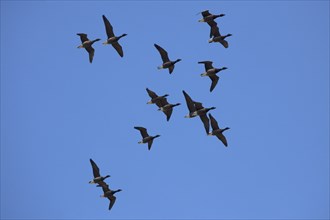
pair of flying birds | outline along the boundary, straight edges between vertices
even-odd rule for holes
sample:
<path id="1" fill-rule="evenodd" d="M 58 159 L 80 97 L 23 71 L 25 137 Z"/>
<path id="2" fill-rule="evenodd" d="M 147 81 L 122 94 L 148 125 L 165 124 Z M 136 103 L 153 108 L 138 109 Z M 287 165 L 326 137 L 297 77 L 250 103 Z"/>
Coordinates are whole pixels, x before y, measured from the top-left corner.
<path id="1" fill-rule="evenodd" d="M 109 207 L 109 211 L 112 208 L 116 200 L 116 198 L 114 195 L 114 194 L 123 190 L 120 189 L 116 190 L 112 190 L 110 189 L 108 184 L 104 182 L 105 179 L 109 177 L 110 177 L 110 175 L 102 176 L 100 175 L 100 171 L 98 167 L 95 162 L 91 159 L 90 160 L 90 161 L 92 167 L 94 179 L 88 182 L 91 184 L 98 184 L 97 187 L 102 187 L 103 192 L 105 192 L 99 197 L 107 198 L 110 200 Z"/>
<path id="2" fill-rule="evenodd" d="M 108 39 L 103 43 L 104 45 L 111 44 L 120 56 L 123 57 L 123 50 L 121 45 L 120 45 L 118 41 L 123 37 L 127 35 L 128 34 L 123 34 L 119 36 L 115 36 L 112 25 L 110 23 L 108 19 L 103 15 L 102 15 Z M 102 40 L 100 39 L 90 40 L 87 38 L 87 34 L 81 33 L 76 34 L 80 37 L 82 44 L 77 47 L 80 48 L 85 48 L 86 50 L 89 54 L 89 59 L 90 63 L 92 63 L 94 55 L 95 50 L 92 46 L 92 44 L 96 42 Z"/>

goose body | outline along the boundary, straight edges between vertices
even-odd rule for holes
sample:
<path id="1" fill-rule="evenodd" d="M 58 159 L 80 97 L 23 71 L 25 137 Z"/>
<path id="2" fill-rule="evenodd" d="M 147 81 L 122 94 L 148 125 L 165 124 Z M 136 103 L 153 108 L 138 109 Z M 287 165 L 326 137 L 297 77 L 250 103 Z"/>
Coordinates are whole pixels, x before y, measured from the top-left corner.
<path id="1" fill-rule="evenodd" d="M 227 67 L 219 68 L 214 68 L 212 64 L 214 62 L 210 61 L 200 61 L 199 64 L 204 64 L 205 68 L 205 72 L 201 74 L 202 77 L 207 76 L 211 79 L 212 83 L 210 88 L 210 92 L 214 91 L 213 90 L 216 86 L 218 82 L 219 78 L 216 74 L 221 71 L 227 69 Z"/>
<path id="2" fill-rule="evenodd" d="M 180 103 L 172 104 L 168 103 L 166 98 L 160 101 L 161 102 L 156 103 L 159 108 L 158 110 L 163 112 L 166 116 L 166 120 L 169 121 L 171 117 L 173 110 L 174 107 L 181 105 Z"/>
<path id="3" fill-rule="evenodd" d="M 111 176 L 109 175 L 104 176 L 104 177 L 100 175 L 100 172 L 98 167 L 95 162 L 91 159 L 90 158 L 90 162 L 92 166 L 93 172 L 93 176 L 94 176 L 93 180 L 89 181 L 90 184 L 98 184 L 103 181 L 107 178 Z"/>
<path id="4" fill-rule="evenodd" d="M 81 33 L 77 33 L 78 37 L 79 35 L 82 43 L 82 44 L 77 47 L 78 48 L 85 48 L 86 50 L 89 54 L 89 59 L 90 63 L 92 63 L 95 51 L 96 50 L 92 47 L 93 46 L 91 45 L 98 41 L 101 39 L 90 40 L 87 38 L 87 34 Z"/>
<path id="5" fill-rule="evenodd" d="M 147 133 L 147 129 L 143 127 L 133 127 L 136 129 L 140 131 L 142 138 L 142 140 L 137 143 L 141 144 L 148 143 L 148 150 L 150 150 L 152 146 L 153 140 L 158 137 L 160 137 L 160 135 L 151 136 Z"/>
<path id="6" fill-rule="evenodd" d="M 108 185 L 108 184 L 104 183 L 106 182 L 102 182 L 98 185 L 103 188 L 102 189 L 104 193 L 99 197 L 108 198 L 110 200 L 109 207 L 108 209 L 111 210 L 111 209 L 115 203 L 116 199 L 117 198 L 113 195 L 116 193 L 122 191 L 121 189 L 115 190 L 111 190 Z"/>
<path id="7" fill-rule="evenodd" d="M 213 25 L 212 27 L 211 25 L 211 30 L 210 34 L 212 38 L 210 40 L 209 38 L 209 43 L 215 42 L 219 42 L 220 43 L 226 48 L 230 47 L 229 46 L 228 42 L 224 39 L 230 36 L 232 36 L 232 34 L 222 35 L 220 33 L 219 29 L 217 25 Z"/>
<path id="8" fill-rule="evenodd" d="M 108 39 L 103 43 L 104 45 L 111 44 L 120 56 L 123 57 L 123 51 L 122 46 L 121 46 L 118 41 L 123 37 L 128 35 L 127 34 L 123 34 L 119 36 L 115 36 L 112 25 L 110 23 L 108 19 L 103 15 L 102 16 L 104 23 Z"/>
<path id="9" fill-rule="evenodd" d="M 215 118 L 209 113 L 209 115 L 211 123 L 212 130 L 208 135 L 212 136 L 216 136 L 227 148 L 228 144 L 226 138 L 223 134 L 223 132 L 231 128 L 227 127 L 223 129 L 219 128 L 218 124 Z"/>
<path id="10" fill-rule="evenodd" d="M 146 103 L 149 104 L 157 104 L 155 103 L 159 102 L 168 96 L 169 96 L 168 94 L 162 95 L 164 96 L 159 96 L 154 92 L 151 90 L 147 88 L 146 89 L 146 90 L 148 94 L 151 99 L 151 100 Z"/>
<path id="11" fill-rule="evenodd" d="M 215 20 L 216 18 L 225 16 L 225 14 L 223 14 L 215 15 L 210 13 L 209 10 L 206 10 L 202 12 L 201 13 L 203 17 L 203 18 L 198 21 L 201 22 L 207 22 L 207 23 Z"/>
<path id="12" fill-rule="evenodd" d="M 164 69 L 168 68 L 169 70 L 170 75 L 172 73 L 174 69 L 174 65 L 178 62 L 182 60 L 180 59 L 178 59 L 174 61 L 172 61 L 169 59 L 167 51 L 163 49 L 163 48 L 156 44 L 154 44 L 155 48 L 157 49 L 161 56 L 163 62 L 164 63 L 156 68 L 160 69 Z"/>
<path id="13" fill-rule="evenodd" d="M 193 101 L 189 95 L 183 90 L 183 94 L 184 94 L 188 109 L 189 109 L 189 114 L 184 117 L 187 118 L 192 118 L 198 116 L 199 116 L 204 126 L 205 130 L 208 135 L 209 132 L 209 120 L 206 113 L 211 110 L 215 109 L 215 107 L 213 107 L 207 108 L 203 107 L 202 103 Z"/>

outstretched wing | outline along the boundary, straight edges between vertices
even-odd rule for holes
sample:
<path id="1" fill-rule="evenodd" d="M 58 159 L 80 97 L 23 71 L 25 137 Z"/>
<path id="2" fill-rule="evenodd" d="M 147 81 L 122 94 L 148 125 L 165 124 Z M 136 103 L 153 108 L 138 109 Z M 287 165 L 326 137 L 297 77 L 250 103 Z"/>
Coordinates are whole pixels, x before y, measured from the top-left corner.
<path id="1" fill-rule="evenodd" d="M 219 129 L 219 128 L 218 124 L 216 120 L 211 114 L 210 112 L 209 114 L 210 120 L 212 129 L 215 130 Z"/>
<path id="2" fill-rule="evenodd" d="M 221 43 L 225 48 L 229 48 L 227 47 L 229 46 L 227 41 L 223 39 L 224 40 L 219 41 L 219 43 Z"/>
<path id="3" fill-rule="evenodd" d="M 207 134 L 209 133 L 209 120 L 206 114 L 202 114 L 204 115 L 200 115 L 200 118 L 203 123 L 205 129 Z"/>
<path id="4" fill-rule="evenodd" d="M 157 98 L 158 96 L 156 93 L 151 90 L 147 88 L 146 87 L 147 94 L 148 92 L 149 97 L 153 99 L 153 98 Z"/>
<path id="5" fill-rule="evenodd" d="M 84 43 L 85 41 L 89 41 L 88 37 L 87 39 L 87 34 L 81 33 L 77 33 L 78 36 L 80 36 L 81 42 Z"/>
<path id="6" fill-rule="evenodd" d="M 102 187 L 102 189 L 104 193 L 104 194 L 108 192 L 109 191 L 111 191 L 108 184 L 103 181 L 102 181 L 98 183 L 98 186 Z"/>
<path id="7" fill-rule="evenodd" d="M 184 94 L 187 105 L 188 108 L 190 113 L 194 112 L 196 110 L 195 107 L 194 103 L 190 96 L 183 90 L 183 94 Z"/>
<path id="8" fill-rule="evenodd" d="M 210 37 L 215 36 L 213 37 L 221 36 L 219 29 L 217 25 L 213 25 L 212 27 L 211 25 Z"/>
<path id="9" fill-rule="evenodd" d="M 136 129 L 140 131 L 142 137 L 144 138 L 149 136 L 147 132 L 147 129 L 143 127 L 133 127 Z"/>
<path id="10" fill-rule="evenodd" d="M 100 176 L 100 172 L 98 167 L 95 162 L 91 159 L 90 158 L 90 162 L 92 166 L 94 178 L 99 177 Z"/>
<path id="11" fill-rule="evenodd" d="M 169 70 L 170 75 L 173 71 L 175 66 L 175 65 L 172 65 L 168 68 Z"/>
<path id="12" fill-rule="evenodd" d="M 150 150 L 152 146 L 153 140 L 152 138 L 149 142 L 148 140 L 148 150 Z"/>
<path id="13" fill-rule="evenodd" d="M 168 54 L 163 48 L 156 44 L 154 44 L 154 45 L 159 52 L 163 61 L 163 63 L 170 61 L 168 55 Z"/>
<path id="14" fill-rule="evenodd" d="M 165 112 L 164 110 L 164 113 L 166 116 L 167 121 L 169 121 L 172 113 L 173 111 L 173 107 L 168 108 Z"/>
<path id="15" fill-rule="evenodd" d="M 89 59 L 90 63 L 92 63 L 94 55 L 95 50 L 94 49 L 92 46 L 88 46 L 90 47 L 85 47 L 86 50 L 89 54 Z"/>
<path id="16" fill-rule="evenodd" d="M 110 211 L 111 209 L 115 203 L 116 199 L 117 198 L 113 195 L 111 196 L 109 196 L 108 199 L 110 200 L 109 209 Z"/>
<path id="17" fill-rule="evenodd" d="M 212 80 L 211 88 L 210 86 L 210 91 L 211 93 L 217 84 L 219 79 L 219 76 L 216 75 L 212 75 L 208 77 Z"/>
<path id="18" fill-rule="evenodd" d="M 106 31 L 108 38 L 113 37 L 114 37 L 113 28 L 108 19 L 103 15 L 102 16 L 105 26 Z"/>
<path id="19" fill-rule="evenodd" d="M 227 147 L 228 146 L 226 138 L 222 133 L 218 133 L 217 135 L 216 133 L 217 138 Z"/>
<path id="20" fill-rule="evenodd" d="M 121 46 L 118 42 L 113 42 L 112 45 L 120 56 L 123 57 L 123 50 Z"/>
<path id="21" fill-rule="evenodd" d="M 205 68 L 206 71 L 213 68 L 212 63 L 214 62 L 210 61 L 202 61 L 198 62 L 200 64 L 204 64 Z"/>

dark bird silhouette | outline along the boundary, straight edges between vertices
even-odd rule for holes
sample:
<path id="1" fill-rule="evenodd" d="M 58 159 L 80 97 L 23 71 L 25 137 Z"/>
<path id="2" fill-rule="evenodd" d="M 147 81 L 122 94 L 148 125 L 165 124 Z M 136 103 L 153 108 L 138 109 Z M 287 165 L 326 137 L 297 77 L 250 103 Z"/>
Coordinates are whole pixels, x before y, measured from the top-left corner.
<path id="1" fill-rule="evenodd" d="M 122 47 L 119 43 L 120 38 L 121 38 L 128 35 L 127 34 L 123 34 L 119 36 L 115 36 L 114 31 L 113 33 L 113 28 L 108 19 L 103 15 L 102 16 L 104 22 L 107 35 L 108 39 L 103 43 L 104 45 L 111 44 L 121 57 L 123 57 L 123 51 Z"/>
<path id="2" fill-rule="evenodd" d="M 142 138 L 142 140 L 138 142 L 139 144 L 148 143 L 148 150 L 150 150 L 154 139 L 158 137 L 160 137 L 160 135 L 153 136 L 149 136 L 148 132 L 147 134 L 147 129 L 143 127 L 133 127 L 136 129 L 140 131 Z"/>
<path id="3" fill-rule="evenodd" d="M 163 48 L 156 44 L 154 44 L 154 45 L 160 54 L 163 62 L 163 64 L 157 68 L 159 69 L 163 69 L 168 68 L 169 70 L 170 75 L 173 72 L 175 63 L 179 62 L 180 61 L 182 60 L 180 59 L 178 59 L 174 61 L 170 61 L 169 56 L 168 58 L 168 54 Z"/>
<path id="4" fill-rule="evenodd" d="M 151 100 L 146 103 L 149 104 L 156 104 L 156 102 L 158 102 L 164 99 L 165 97 L 169 96 L 168 94 L 162 95 L 164 96 L 159 96 L 154 92 L 151 90 L 147 88 L 146 89 L 146 90 L 148 94 L 151 99 Z"/>
<path id="5" fill-rule="evenodd" d="M 209 10 L 206 10 L 202 12 L 201 13 L 203 17 L 203 18 L 198 21 L 201 22 L 206 22 L 208 23 L 214 21 L 216 18 L 225 16 L 225 14 L 221 14 L 215 15 L 210 13 Z"/>
<path id="6" fill-rule="evenodd" d="M 189 109 L 189 114 L 184 117 L 187 118 L 192 118 L 198 116 L 199 116 L 203 124 L 207 134 L 209 133 L 209 120 L 206 114 L 209 111 L 215 109 L 215 107 L 213 107 L 207 108 L 203 107 L 202 103 L 193 101 L 189 95 L 183 90 L 183 94 L 184 94 L 188 109 Z"/>
<path id="7" fill-rule="evenodd" d="M 210 31 L 211 38 L 213 35 L 213 38 L 209 39 L 209 43 L 215 42 L 219 42 L 220 43 L 226 48 L 228 48 L 229 45 L 228 42 L 224 39 L 230 36 L 232 36 L 232 34 L 228 34 L 223 36 L 221 35 L 218 27 L 215 21 L 215 26 L 214 23 L 211 27 L 211 33 Z"/>
<path id="8" fill-rule="evenodd" d="M 205 68 L 205 72 L 201 74 L 202 78 L 204 76 L 209 76 L 210 80 L 211 78 L 212 83 L 210 88 L 210 92 L 212 92 L 216 85 L 217 85 L 219 78 L 216 74 L 221 71 L 227 69 L 227 67 L 220 68 L 214 68 L 212 65 L 213 62 L 211 61 L 200 61 L 199 64 L 204 64 Z"/>
<path id="9" fill-rule="evenodd" d="M 89 181 L 90 184 L 98 184 L 103 181 L 107 178 L 111 176 L 109 175 L 104 176 L 104 177 L 100 175 L 100 172 L 98 167 L 95 162 L 91 159 L 90 158 L 90 162 L 92 166 L 93 172 L 93 176 L 94 176 L 93 180 Z"/>
<path id="10" fill-rule="evenodd" d="M 93 40 L 92 41 L 87 38 L 87 34 L 81 33 L 76 34 L 81 37 L 80 38 L 82 43 L 82 44 L 77 47 L 78 48 L 85 48 L 86 50 L 89 54 L 89 59 L 90 63 L 92 63 L 94 55 L 95 50 L 94 49 L 92 46 L 93 43 L 100 40 L 101 39 L 97 39 Z"/>
<path id="11" fill-rule="evenodd" d="M 158 110 L 163 112 L 166 116 L 167 121 L 169 121 L 174 107 L 177 106 L 181 105 L 180 103 L 172 104 L 168 103 L 167 99 L 165 98 L 161 100 L 156 102 L 156 104 L 159 108 Z"/>
<path id="12" fill-rule="evenodd" d="M 225 129 L 220 129 L 217 122 L 213 116 L 209 113 L 210 121 L 211 121 L 212 133 L 211 131 L 208 135 L 212 136 L 216 136 L 226 147 L 228 146 L 226 138 L 223 134 L 224 131 L 230 129 L 229 127 L 223 128 Z"/>
<path id="13" fill-rule="evenodd" d="M 108 184 L 104 183 L 106 182 L 102 182 L 97 186 L 102 187 L 102 189 L 104 193 L 99 197 L 108 198 L 110 201 L 109 205 L 109 209 L 110 211 L 113 206 L 116 200 L 116 197 L 113 195 L 116 193 L 122 191 L 122 189 L 115 190 L 111 190 L 108 185 Z"/>

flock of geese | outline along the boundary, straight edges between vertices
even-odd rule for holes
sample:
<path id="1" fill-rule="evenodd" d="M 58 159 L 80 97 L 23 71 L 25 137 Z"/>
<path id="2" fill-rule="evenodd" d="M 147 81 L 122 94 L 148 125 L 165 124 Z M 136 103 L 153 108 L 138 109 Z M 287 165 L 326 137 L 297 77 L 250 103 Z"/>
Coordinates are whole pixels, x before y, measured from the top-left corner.
<path id="1" fill-rule="evenodd" d="M 215 118 L 208 112 L 216 107 L 205 108 L 201 102 L 194 101 L 188 94 L 188 93 L 182 90 L 189 112 L 184 118 L 193 118 L 198 116 L 201 120 L 204 126 L 207 135 L 216 136 L 227 148 L 228 144 L 223 132 L 229 129 L 228 127 L 224 128 L 220 128 Z M 215 15 L 210 13 L 208 9 L 200 13 L 204 17 L 198 21 L 201 22 L 206 22 L 210 27 L 210 36 L 209 43 L 218 42 L 228 49 L 229 43 L 224 39 L 232 35 L 231 34 L 223 35 L 220 34 L 218 25 L 215 21 L 216 18 L 226 16 L 222 14 Z M 122 191 L 121 189 L 115 190 L 111 190 L 108 185 L 104 180 L 111 175 L 101 176 L 99 169 L 95 162 L 91 158 L 90 161 L 93 171 L 94 178 L 88 183 L 97 184 L 97 187 L 101 187 L 104 193 L 100 196 L 110 199 L 109 210 L 112 208 L 116 200 L 115 193 Z M 167 100 L 168 93 L 159 97 L 154 91 L 146 88 L 147 93 L 151 99 L 146 104 L 154 104 L 158 106 L 158 110 L 163 112 L 166 116 L 166 120 L 169 121 L 173 112 L 173 108 L 180 105 L 180 103 L 170 104 Z M 107 40 L 103 44 L 105 45 L 110 44 L 116 50 L 120 57 L 124 56 L 122 47 L 119 43 L 119 40 L 128 34 L 123 34 L 119 36 L 115 35 L 112 26 L 107 18 L 103 15 L 102 17 L 104 22 L 107 36 Z M 216 68 L 212 66 L 213 61 L 200 61 L 199 64 L 203 64 L 205 68 L 205 72 L 201 74 L 202 77 L 207 76 L 211 79 L 212 83 L 209 91 L 212 92 L 218 83 L 219 77 L 217 73 L 226 69 L 228 67 Z M 181 59 L 177 59 L 173 61 L 170 60 L 167 51 L 157 44 L 153 44 L 160 54 L 163 64 L 157 67 L 159 69 L 168 69 L 169 73 L 172 73 L 177 62 L 181 61 Z M 80 37 L 82 44 L 77 47 L 80 48 L 85 48 L 89 55 L 89 62 L 92 63 L 95 51 L 92 45 L 101 39 L 89 40 L 86 33 L 77 33 Z M 138 129 L 143 139 L 137 143 L 141 144 L 148 143 L 148 150 L 151 149 L 154 139 L 161 136 L 157 135 L 153 136 L 149 135 L 146 128 L 136 126 L 135 129 Z M 210 123 L 213 130 L 210 133 Z"/>

